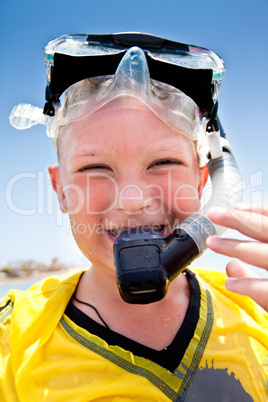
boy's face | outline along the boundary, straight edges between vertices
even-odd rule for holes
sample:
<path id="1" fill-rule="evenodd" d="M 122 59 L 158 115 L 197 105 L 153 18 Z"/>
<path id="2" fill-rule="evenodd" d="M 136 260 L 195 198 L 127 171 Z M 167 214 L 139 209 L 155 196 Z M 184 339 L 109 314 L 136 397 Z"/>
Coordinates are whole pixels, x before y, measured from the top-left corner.
<path id="1" fill-rule="evenodd" d="M 120 102 L 114 100 L 90 116 L 69 124 L 65 130 L 60 147 L 60 165 L 49 168 L 53 186 L 57 193 L 62 211 L 69 213 L 73 235 L 80 249 L 93 264 L 114 274 L 113 244 L 121 229 L 141 227 L 146 228 L 153 226 L 164 236 L 170 233 L 178 223 L 199 209 L 201 195 L 206 177 L 205 169 L 199 170 L 198 162 L 194 145 L 187 137 L 172 130 L 139 101 L 131 101 L 128 107 L 123 107 Z"/>

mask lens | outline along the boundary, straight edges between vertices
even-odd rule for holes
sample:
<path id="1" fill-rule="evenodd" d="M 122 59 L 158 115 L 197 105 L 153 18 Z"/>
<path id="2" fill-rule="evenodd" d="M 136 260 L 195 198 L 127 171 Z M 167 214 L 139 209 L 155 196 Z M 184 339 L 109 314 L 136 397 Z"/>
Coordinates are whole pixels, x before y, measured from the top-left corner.
<path id="1" fill-rule="evenodd" d="M 73 85 L 66 90 L 64 102 L 62 107 L 55 117 L 58 121 L 58 126 L 66 125 L 73 121 L 83 118 L 93 113 L 114 99 L 120 97 L 128 104 L 127 98 L 121 97 L 133 97 L 141 101 L 166 124 L 176 131 L 186 135 L 193 140 L 198 140 L 200 121 L 198 107 L 192 99 L 179 90 L 166 84 L 151 80 L 148 66 L 146 56 L 143 50 L 138 47 L 132 47 L 126 52 L 118 66 L 114 76 L 106 77 L 97 77 L 84 80 Z"/>

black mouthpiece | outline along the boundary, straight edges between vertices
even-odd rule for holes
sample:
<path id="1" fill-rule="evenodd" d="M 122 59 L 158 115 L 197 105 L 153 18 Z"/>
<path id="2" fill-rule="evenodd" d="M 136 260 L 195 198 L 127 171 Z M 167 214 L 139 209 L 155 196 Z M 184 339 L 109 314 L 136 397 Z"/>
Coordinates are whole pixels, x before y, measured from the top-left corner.
<path id="1" fill-rule="evenodd" d="M 192 238 L 185 231 L 177 229 L 165 239 L 156 232 L 152 230 L 136 230 L 134 231 L 124 232 L 119 236 L 114 245 L 115 266 L 118 286 L 122 299 L 128 303 L 137 304 L 147 304 L 160 300 L 166 295 L 169 283 L 193 261 L 199 254 L 198 248 Z"/>

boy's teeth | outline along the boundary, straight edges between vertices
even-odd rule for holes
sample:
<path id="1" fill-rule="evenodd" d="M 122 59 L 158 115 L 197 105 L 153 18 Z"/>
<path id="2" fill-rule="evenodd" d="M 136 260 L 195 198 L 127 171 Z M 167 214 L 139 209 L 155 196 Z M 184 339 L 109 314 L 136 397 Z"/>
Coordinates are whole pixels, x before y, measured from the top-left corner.
<path id="1" fill-rule="evenodd" d="M 121 229 L 109 230 L 109 232 L 112 236 L 118 238 L 121 233 L 130 231 L 131 230 L 141 230 L 144 228 L 140 227 L 136 227 L 138 228 L 129 228 Z M 150 228 L 153 230 L 159 232 L 163 229 L 164 225 L 155 225 Z M 144 229 L 149 229 L 149 227 L 145 227 Z"/>
<path id="2" fill-rule="evenodd" d="M 116 230 L 109 230 L 110 234 L 112 234 L 112 236 L 117 237 L 115 238 L 119 237 L 120 234 L 124 232 L 127 232 L 131 229 L 120 229 Z"/>

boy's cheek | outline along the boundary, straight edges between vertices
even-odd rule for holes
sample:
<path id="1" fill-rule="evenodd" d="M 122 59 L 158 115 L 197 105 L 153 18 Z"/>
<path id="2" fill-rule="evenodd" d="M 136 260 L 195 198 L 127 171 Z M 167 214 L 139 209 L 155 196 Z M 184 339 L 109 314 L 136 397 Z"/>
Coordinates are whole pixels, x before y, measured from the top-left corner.
<path id="1" fill-rule="evenodd" d="M 177 216 L 187 216 L 198 211 L 200 207 L 200 203 L 198 191 L 197 187 L 190 184 L 184 184 L 177 187 L 173 187 L 170 196 L 165 198 L 168 204 L 168 208 Z"/>
<path id="2" fill-rule="evenodd" d="M 80 215 L 78 214 L 94 215 L 106 213 L 113 209 L 115 204 L 116 197 L 116 193 L 113 186 L 111 184 L 107 185 L 89 186 L 86 187 L 75 184 L 66 186 L 65 190 L 66 202 L 68 207 L 68 211 L 71 216 Z"/>

